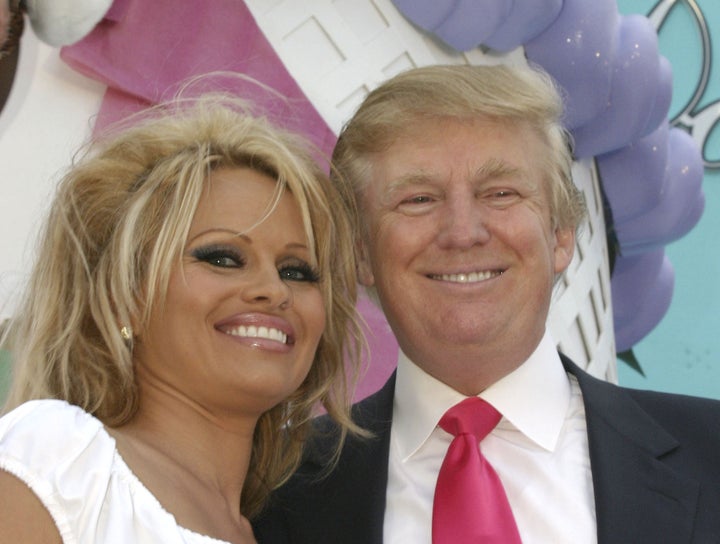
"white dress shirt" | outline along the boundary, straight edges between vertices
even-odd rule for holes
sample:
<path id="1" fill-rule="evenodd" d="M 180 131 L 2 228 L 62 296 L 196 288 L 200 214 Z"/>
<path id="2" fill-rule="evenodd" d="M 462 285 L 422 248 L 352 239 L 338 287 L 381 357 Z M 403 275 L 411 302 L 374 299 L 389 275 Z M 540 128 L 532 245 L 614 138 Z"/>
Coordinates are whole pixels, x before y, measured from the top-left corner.
<path id="1" fill-rule="evenodd" d="M 585 415 L 581 392 L 575 378 L 565 372 L 552 339 L 547 332 L 536 350 L 523 365 L 478 395 L 495 407 L 503 416 L 499 424 L 481 443 L 482 452 L 494 468 L 503 484 L 523 542 L 527 544 L 591 544 L 597 542 L 595 511 Z M 389 544 L 430 544 L 433 495 L 438 472 L 453 436 L 436 426 L 445 411 L 466 397 L 424 372 L 401 352 L 398 363 L 391 431 L 387 499 L 384 526 L 384 543 Z"/>

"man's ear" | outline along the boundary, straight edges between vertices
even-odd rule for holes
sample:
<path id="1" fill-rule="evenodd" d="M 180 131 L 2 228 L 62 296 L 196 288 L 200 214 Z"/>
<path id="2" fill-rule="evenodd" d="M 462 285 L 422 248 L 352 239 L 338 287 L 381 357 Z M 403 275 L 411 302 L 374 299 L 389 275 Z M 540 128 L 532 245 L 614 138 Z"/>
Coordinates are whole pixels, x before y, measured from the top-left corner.
<path id="1" fill-rule="evenodd" d="M 370 287 L 374 285 L 374 278 L 366 244 L 362 239 L 358 239 L 356 243 L 357 247 L 358 261 L 358 282 L 365 287 Z"/>
<path id="2" fill-rule="evenodd" d="M 570 264 L 574 255 L 575 245 L 575 231 L 571 228 L 557 228 L 555 232 L 556 244 L 554 251 L 554 266 L 556 274 L 560 274 L 565 271 Z"/>

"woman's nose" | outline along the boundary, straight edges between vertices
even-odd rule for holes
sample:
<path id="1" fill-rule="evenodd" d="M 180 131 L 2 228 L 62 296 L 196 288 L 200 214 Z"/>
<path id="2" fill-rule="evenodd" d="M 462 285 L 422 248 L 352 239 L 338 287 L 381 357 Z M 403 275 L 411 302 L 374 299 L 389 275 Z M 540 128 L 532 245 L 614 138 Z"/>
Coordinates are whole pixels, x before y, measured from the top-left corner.
<path id="1" fill-rule="evenodd" d="M 289 285 L 280 276 L 278 270 L 274 267 L 264 267 L 252 272 L 252 276 L 243 288 L 242 296 L 247 302 L 252 303 L 266 304 L 273 308 L 288 308 L 292 303 L 292 291 Z"/>

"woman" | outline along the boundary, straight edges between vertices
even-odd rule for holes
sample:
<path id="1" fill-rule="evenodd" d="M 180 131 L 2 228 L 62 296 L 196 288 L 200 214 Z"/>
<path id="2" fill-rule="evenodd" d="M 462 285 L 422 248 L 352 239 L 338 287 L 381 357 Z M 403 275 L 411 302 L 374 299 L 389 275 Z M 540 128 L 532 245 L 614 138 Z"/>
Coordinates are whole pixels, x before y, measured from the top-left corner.
<path id="1" fill-rule="evenodd" d="M 297 465 L 315 406 L 320 403 L 348 431 L 358 431 L 349 419 L 343 358 L 356 361 L 361 339 L 354 309 L 356 280 L 350 229 L 352 212 L 297 139 L 248 114 L 244 104 L 226 97 L 213 96 L 156 110 L 150 117 L 97 144 L 62 180 L 43 234 L 23 307 L 13 320 L 9 336 L 15 367 L 6 413 L 0 422 L 0 542 L 254 542 L 248 518 L 259 511 L 270 490 L 286 479 Z"/>

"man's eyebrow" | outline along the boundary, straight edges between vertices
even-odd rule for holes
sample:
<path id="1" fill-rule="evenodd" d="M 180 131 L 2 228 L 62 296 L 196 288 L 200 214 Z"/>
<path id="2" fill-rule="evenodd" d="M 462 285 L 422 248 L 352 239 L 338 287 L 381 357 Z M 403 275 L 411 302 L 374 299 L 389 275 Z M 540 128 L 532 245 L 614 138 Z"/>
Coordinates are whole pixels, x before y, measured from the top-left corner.
<path id="1" fill-rule="evenodd" d="M 424 184 L 432 181 L 434 177 L 431 173 L 424 171 L 417 171 L 408 173 L 407 173 L 391 181 L 387 186 L 385 191 L 387 194 L 391 194 L 406 187 Z"/>
<path id="2" fill-rule="evenodd" d="M 516 176 L 524 174 L 525 170 L 518 166 L 511 164 L 504 160 L 495 158 L 490 158 L 481 165 L 473 174 L 473 179 L 476 181 L 483 181 L 489 179 L 493 179 Z"/>

